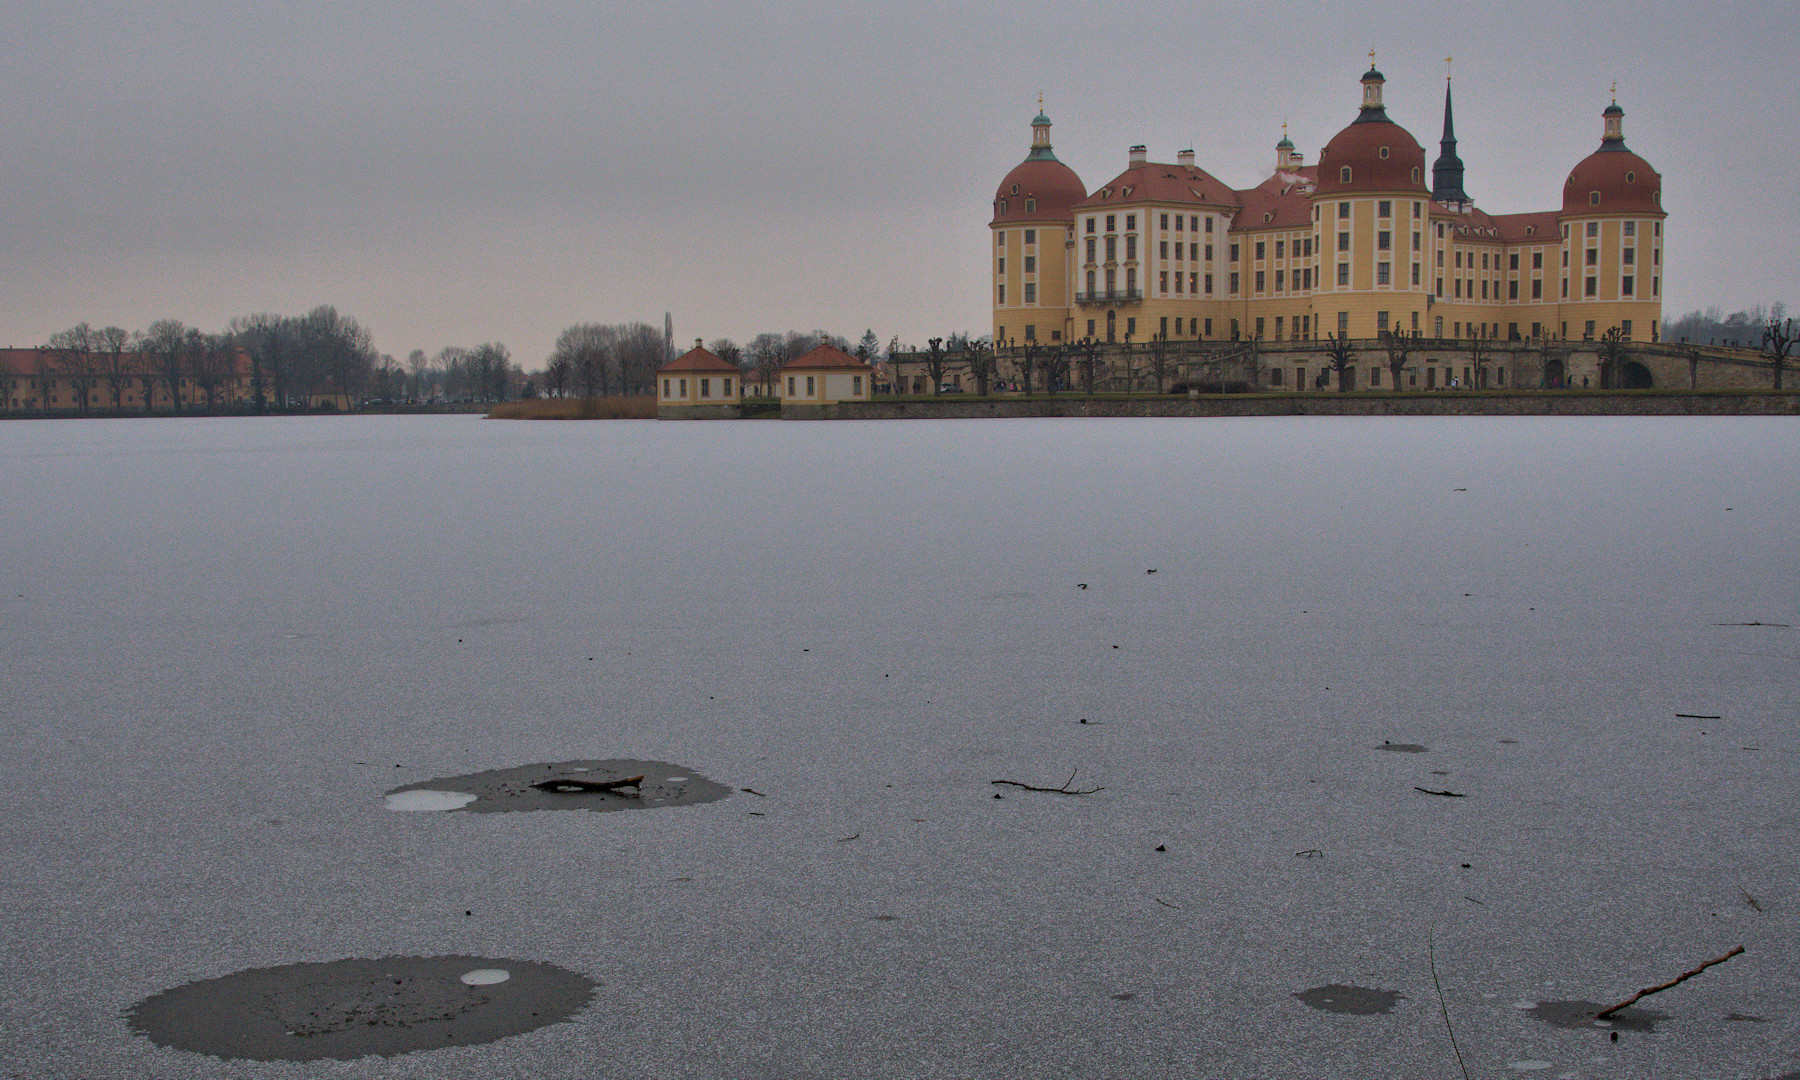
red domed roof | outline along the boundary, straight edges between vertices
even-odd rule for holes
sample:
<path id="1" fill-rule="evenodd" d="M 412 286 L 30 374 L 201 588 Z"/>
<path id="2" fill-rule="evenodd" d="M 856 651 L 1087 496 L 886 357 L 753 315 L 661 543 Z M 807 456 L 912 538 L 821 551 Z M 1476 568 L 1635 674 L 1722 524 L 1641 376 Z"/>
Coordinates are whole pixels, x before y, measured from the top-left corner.
<path id="1" fill-rule="evenodd" d="M 1366 114 L 1338 133 L 1323 149 L 1316 169 L 1317 191 L 1320 195 L 1344 192 L 1380 191 L 1430 194 L 1424 180 L 1425 151 L 1406 130 L 1385 117 L 1372 119 Z M 1349 180 L 1344 179 L 1344 168 L 1350 169 Z"/>
<path id="2" fill-rule="evenodd" d="M 1568 176 L 1564 189 L 1563 210 L 1564 215 L 1628 213 L 1663 214 L 1660 202 L 1661 177 L 1644 159 L 1626 149 L 1622 141 L 1609 141 L 1577 165 Z"/>
<path id="3" fill-rule="evenodd" d="M 1073 170 L 1053 157 L 1033 157 L 1014 167 L 1000 183 L 995 196 L 993 223 L 1038 221 L 1066 222 L 1073 219 L 1072 208 L 1088 196 L 1084 186 Z"/>

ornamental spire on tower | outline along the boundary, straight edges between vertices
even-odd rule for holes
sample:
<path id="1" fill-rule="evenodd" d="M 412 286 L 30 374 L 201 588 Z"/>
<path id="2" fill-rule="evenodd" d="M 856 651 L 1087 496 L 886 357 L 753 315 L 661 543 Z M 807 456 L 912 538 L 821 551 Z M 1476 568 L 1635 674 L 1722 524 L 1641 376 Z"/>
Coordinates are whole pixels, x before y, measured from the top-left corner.
<path id="1" fill-rule="evenodd" d="M 1361 79 L 1363 94 L 1360 113 L 1355 123 L 1383 121 L 1388 120 L 1382 101 L 1382 88 L 1385 81 L 1384 77 L 1374 66 L 1375 51 L 1372 47 L 1369 54 L 1371 66 Z"/>
<path id="2" fill-rule="evenodd" d="M 1027 160 L 1041 160 L 1058 161 L 1052 150 L 1050 138 L 1051 121 L 1044 111 L 1043 95 L 1040 90 L 1038 97 L 1039 111 L 1032 121 L 1033 138 Z"/>
<path id="3" fill-rule="evenodd" d="M 1472 202 L 1463 187 L 1464 165 L 1456 151 L 1457 142 L 1454 132 L 1451 86 L 1451 78 L 1447 71 L 1443 131 L 1440 143 L 1441 154 L 1433 166 L 1433 199 L 1441 204 L 1462 206 Z M 1451 61 L 1447 58 L 1447 66 Z"/>
<path id="4" fill-rule="evenodd" d="M 1616 80 L 1612 85 L 1612 102 L 1603 112 L 1604 128 L 1603 141 L 1599 149 L 1603 151 L 1627 151 L 1624 141 L 1622 127 L 1624 112 L 1616 101 Z"/>

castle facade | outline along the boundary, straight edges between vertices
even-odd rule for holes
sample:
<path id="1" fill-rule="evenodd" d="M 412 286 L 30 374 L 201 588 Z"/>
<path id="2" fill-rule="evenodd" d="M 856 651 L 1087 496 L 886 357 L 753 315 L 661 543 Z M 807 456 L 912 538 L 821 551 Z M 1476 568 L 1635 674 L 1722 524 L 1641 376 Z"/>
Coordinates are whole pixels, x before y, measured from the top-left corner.
<path id="1" fill-rule="evenodd" d="M 1423 339 L 1593 340 L 1615 328 L 1627 339 L 1654 341 L 1660 325 L 1664 211 L 1659 173 L 1624 145 L 1623 111 L 1615 101 L 1604 110 L 1602 144 L 1569 171 L 1558 209 L 1498 215 L 1481 210 L 1465 190 L 1447 81 L 1440 153 L 1430 166 L 1418 141 L 1386 115 L 1383 74 L 1372 68 L 1361 77 L 1361 103 L 1355 119 L 1328 142 L 1314 165 L 1284 136 L 1276 145 L 1273 175 L 1253 188 L 1235 190 L 1195 164 L 1193 150 L 1180 151 L 1174 164 L 1151 162 L 1144 146 L 1131 147 L 1126 169 L 1091 192 L 1052 151 L 1048 115 L 1034 117 L 1030 153 L 998 186 L 991 219 L 992 335 L 997 346 L 1200 341 L 1374 339 L 1387 330 Z"/>

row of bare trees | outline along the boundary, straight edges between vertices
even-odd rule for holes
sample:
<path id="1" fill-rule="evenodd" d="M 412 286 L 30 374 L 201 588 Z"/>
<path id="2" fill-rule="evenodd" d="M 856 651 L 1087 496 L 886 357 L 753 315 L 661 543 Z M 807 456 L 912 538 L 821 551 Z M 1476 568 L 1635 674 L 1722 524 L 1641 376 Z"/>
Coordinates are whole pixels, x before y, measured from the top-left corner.
<path id="1" fill-rule="evenodd" d="M 38 353 L 40 378 L 62 380 L 72 388 L 75 408 L 83 414 L 98 408 L 124 412 L 126 393 L 140 389 L 143 411 L 153 410 L 158 387 L 173 410 L 216 409 L 228 403 L 227 394 L 247 378 L 250 398 L 258 408 L 310 401 L 314 394 L 331 393 L 350 398 L 367 384 L 377 362 L 368 331 L 328 305 L 301 316 L 255 315 L 233 320 L 223 333 L 208 333 L 173 319 L 159 320 L 137 333 L 112 325 L 96 329 L 85 322 L 52 335 Z"/>
<path id="2" fill-rule="evenodd" d="M 667 361 L 667 349 L 664 334 L 648 324 L 638 322 L 619 324 L 582 323 L 568 327 L 559 336 L 542 376 L 547 396 L 593 398 L 613 395 L 634 396 L 653 392 L 656 371 Z"/>

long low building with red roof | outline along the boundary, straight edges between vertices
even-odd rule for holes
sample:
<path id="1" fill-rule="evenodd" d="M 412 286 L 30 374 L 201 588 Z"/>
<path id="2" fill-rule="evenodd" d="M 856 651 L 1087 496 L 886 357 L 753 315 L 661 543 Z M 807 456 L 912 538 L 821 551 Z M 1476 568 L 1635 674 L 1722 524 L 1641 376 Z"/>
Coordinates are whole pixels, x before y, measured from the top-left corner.
<path id="1" fill-rule="evenodd" d="M 1368 340 L 1389 331 L 1428 340 L 1592 340 L 1615 330 L 1627 340 L 1654 340 L 1660 326 L 1664 211 L 1659 173 L 1624 145 L 1623 112 L 1615 101 L 1604 110 L 1602 144 L 1570 170 L 1557 209 L 1495 216 L 1478 208 L 1465 190 L 1447 81 L 1440 155 L 1428 167 L 1425 149 L 1385 112 L 1383 75 L 1372 67 L 1363 76 L 1356 118 L 1328 141 L 1314 165 L 1283 134 L 1268 178 L 1251 188 L 1235 189 L 1196 164 L 1191 149 L 1170 164 L 1151 161 L 1145 146 L 1132 146 L 1125 170 L 1090 192 L 1052 150 L 1048 115 L 1034 117 L 1029 155 L 1003 179 L 995 195 L 991 225 L 992 338 L 1001 349 L 1036 344 L 1244 341 L 1315 342 L 1335 337 Z"/>

